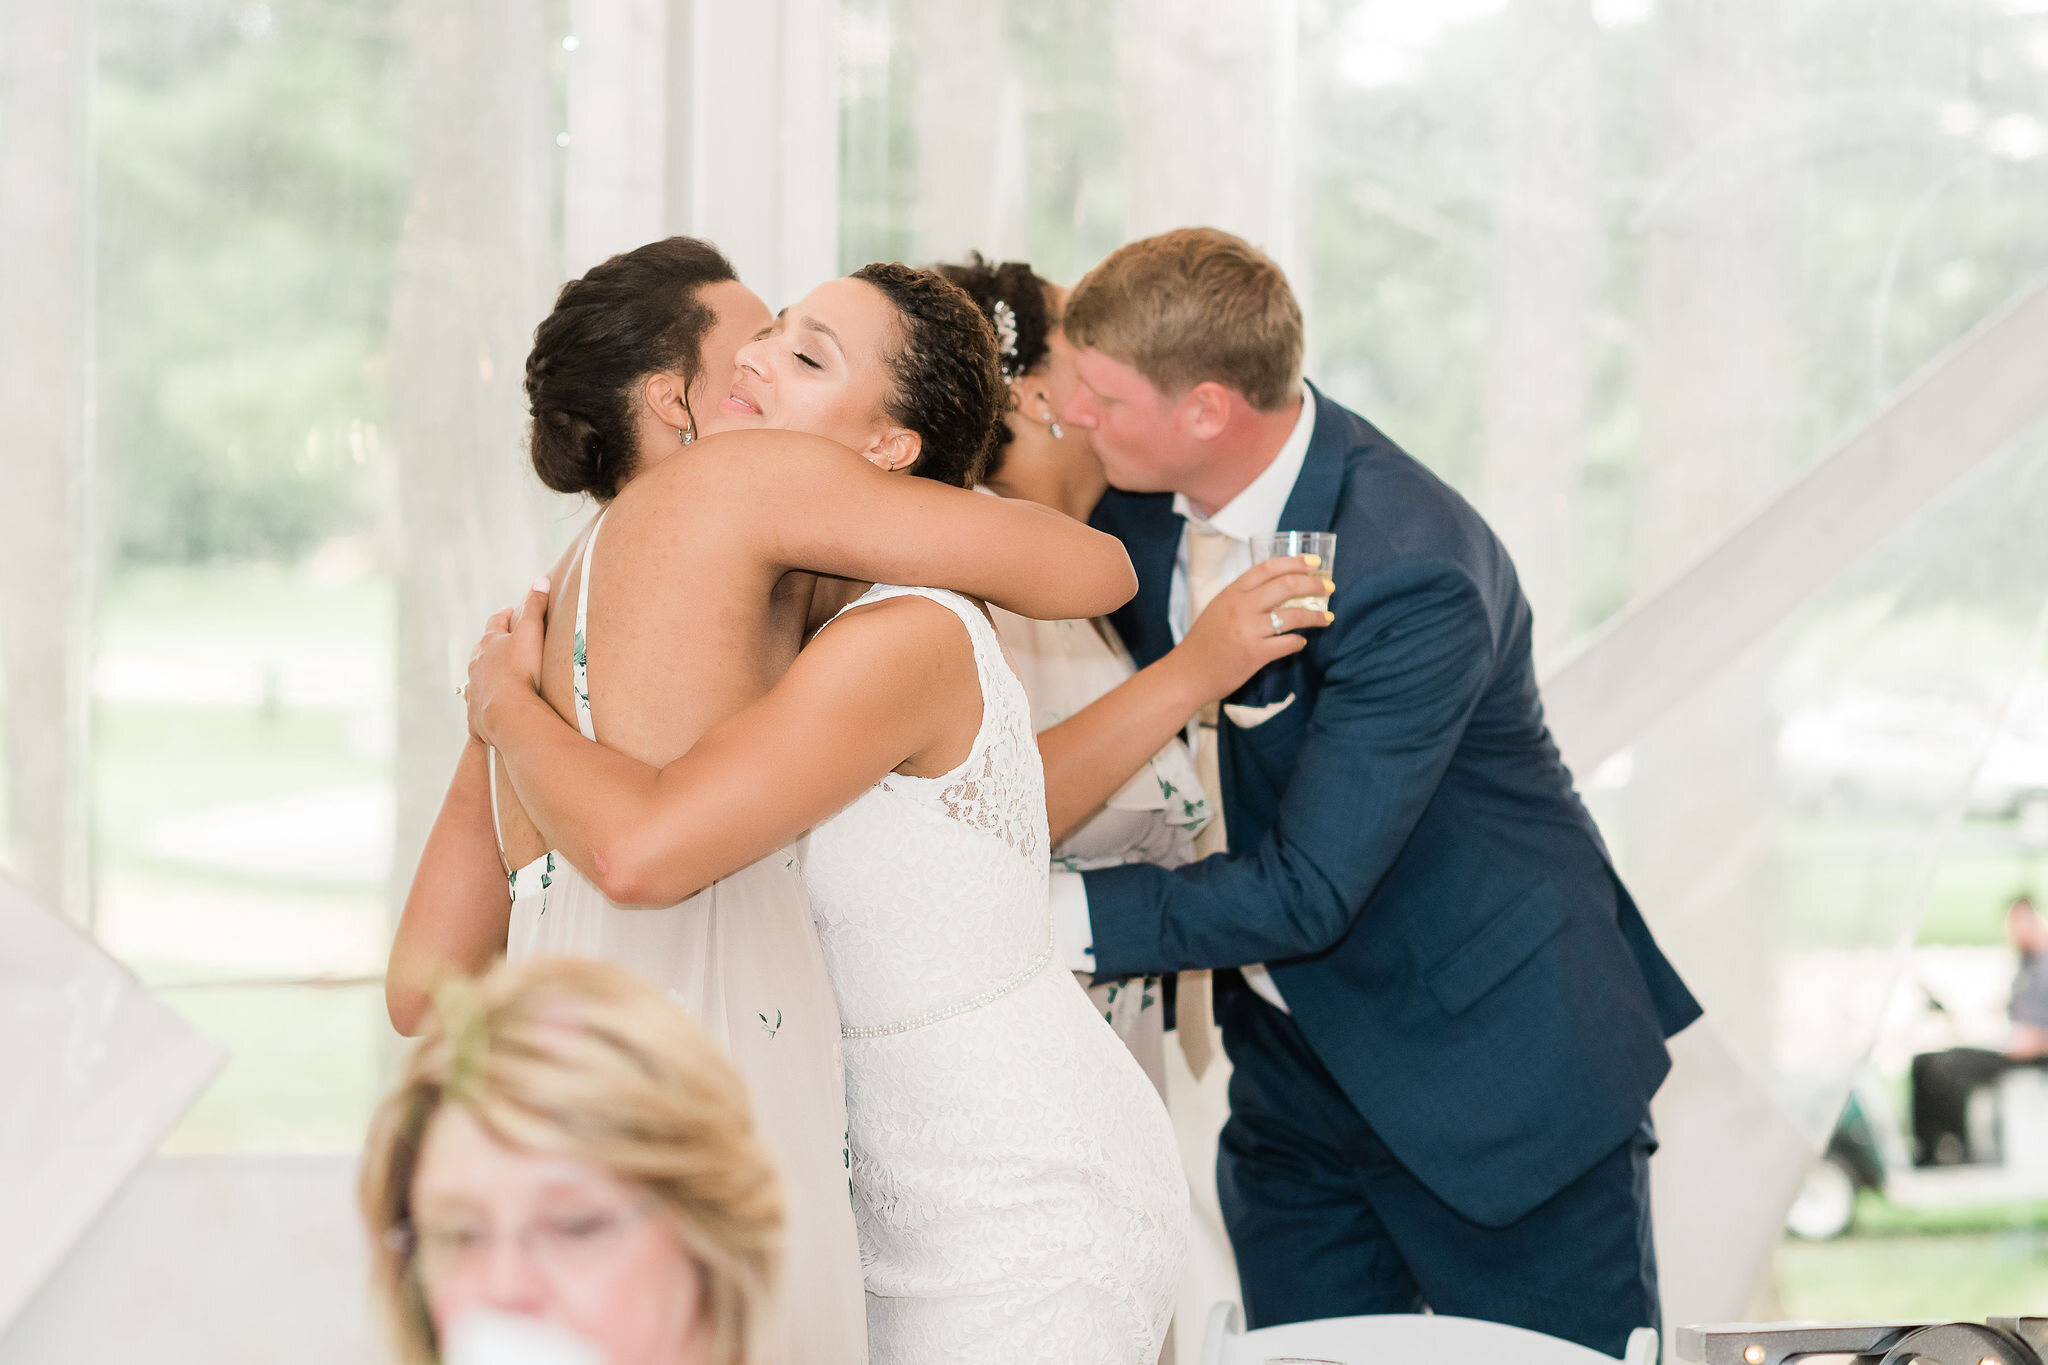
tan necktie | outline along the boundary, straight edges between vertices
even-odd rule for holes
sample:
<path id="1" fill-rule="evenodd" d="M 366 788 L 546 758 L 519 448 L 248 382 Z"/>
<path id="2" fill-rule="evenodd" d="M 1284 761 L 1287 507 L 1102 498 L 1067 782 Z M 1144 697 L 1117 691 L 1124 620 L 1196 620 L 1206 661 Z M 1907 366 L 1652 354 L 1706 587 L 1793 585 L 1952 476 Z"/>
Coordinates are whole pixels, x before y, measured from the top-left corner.
<path id="1" fill-rule="evenodd" d="M 1211 972 L 1202 970 L 1179 972 L 1176 1028 L 1192 1074 L 1199 1080 L 1215 1054 Z M 1195 758 L 1196 773 L 1209 801 L 1212 818 L 1196 836 L 1195 849 L 1198 858 L 1227 850 L 1218 746 L 1218 705 L 1213 700 L 1202 709 Z M 1188 528 L 1190 627 L 1225 586 L 1222 571 L 1225 559 L 1236 542 L 1226 535 L 1190 521 Z"/>

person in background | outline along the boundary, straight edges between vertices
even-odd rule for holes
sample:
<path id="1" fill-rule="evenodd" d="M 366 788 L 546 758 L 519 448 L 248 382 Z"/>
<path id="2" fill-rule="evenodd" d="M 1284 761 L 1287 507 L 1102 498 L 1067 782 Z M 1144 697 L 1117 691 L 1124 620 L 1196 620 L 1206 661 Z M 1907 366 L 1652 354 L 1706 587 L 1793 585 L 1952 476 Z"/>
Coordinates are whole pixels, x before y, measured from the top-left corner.
<path id="1" fill-rule="evenodd" d="M 2019 959 L 2007 1009 L 2011 1027 L 2003 1050 L 1963 1046 L 1914 1056 L 1910 1066 L 1910 1090 L 1916 1166 L 1957 1165 L 1988 1158 L 1970 1147 L 1968 1114 L 1970 1099 L 1978 1089 L 1993 1084 L 2016 1064 L 2037 1064 L 2048 1059 L 2048 924 L 2044 924 L 2029 893 L 2023 892 L 2010 899 L 2005 911 L 2005 937 Z"/>
<path id="2" fill-rule="evenodd" d="M 721 1051 L 678 1005 L 623 968 L 588 960 L 537 957 L 444 985 L 400 1079 L 371 1120 L 358 1196 L 371 1246 L 375 1289 L 404 1365 L 434 1365 L 470 1321 L 509 1319 L 587 1346 L 586 1357 L 610 1365 L 757 1365 L 768 1360 L 783 1237 L 781 1185 L 755 1129 L 744 1085 Z"/>
<path id="3" fill-rule="evenodd" d="M 2019 966 L 2011 991 L 2008 1014 L 2012 1027 L 2005 1054 L 2013 1060 L 2032 1061 L 2048 1057 L 2048 928 L 2039 915 L 2030 894 L 2022 893 L 2012 899 L 2006 910 L 2006 938 L 2019 957 Z"/>
<path id="4" fill-rule="evenodd" d="M 1257 568 L 1204 612 L 1183 643 L 1141 675 L 1105 619 L 1040 621 L 992 607 L 991 617 L 1029 697 L 1045 769 L 1054 867 L 1070 872 L 1141 862 L 1176 868 L 1210 851 L 1200 840 L 1213 812 L 1181 734 L 1205 704 L 1229 695 L 1267 661 L 1303 647 L 1298 633 L 1275 634 L 1269 615 L 1290 596 L 1322 595 L 1323 583 L 1291 560 Z M 996 330 L 1010 400 L 983 487 L 1004 497 L 1036 502 L 1084 523 L 1109 485 L 1085 432 L 1062 426 L 1053 410 L 1073 380 L 1057 370 L 1053 348 L 1066 292 L 1021 262 L 989 263 L 977 253 L 966 263 L 934 267 L 973 297 Z M 1159 974 L 1092 981 L 1084 974 L 1091 998 L 1164 1096 L 1164 992 Z M 1206 1030 L 1183 1035 L 1191 1071 L 1199 1079 L 1209 1061 Z M 1293 627 L 1318 627 L 1326 614 L 1290 608 L 1280 613 Z"/>

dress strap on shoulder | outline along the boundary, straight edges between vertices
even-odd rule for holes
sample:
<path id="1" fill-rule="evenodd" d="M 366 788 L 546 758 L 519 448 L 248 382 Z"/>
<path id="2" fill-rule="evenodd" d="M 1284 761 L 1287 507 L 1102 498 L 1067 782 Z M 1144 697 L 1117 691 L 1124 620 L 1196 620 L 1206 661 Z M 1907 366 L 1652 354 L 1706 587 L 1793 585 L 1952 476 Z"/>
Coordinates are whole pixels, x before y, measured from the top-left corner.
<path id="1" fill-rule="evenodd" d="M 588 592 L 594 548 L 605 513 L 601 511 L 592 524 L 579 555 L 580 569 L 573 644 L 572 669 L 572 686 L 579 729 L 586 739 L 596 740 L 594 722 L 589 700 L 586 639 Z"/>
<path id="2" fill-rule="evenodd" d="M 495 748 L 487 747 L 487 771 L 494 836 L 502 865 L 507 863 L 505 852 L 497 782 L 497 761 Z"/>
<path id="3" fill-rule="evenodd" d="M 865 593 L 835 614 L 832 620 L 855 608 L 905 596 L 923 597 L 947 608 L 961 620 L 968 633 L 980 681 L 986 695 L 995 676 L 1011 673 L 999 637 L 992 622 L 972 600 L 953 590 L 921 586 L 876 584 Z"/>
<path id="4" fill-rule="evenodd" d="M 848 604 L 835 614 L 832 620 L 856 608 L 903 596 L 917 596 L 926 598 L 946 607 L 962 619 L 975 641 L 977 656 L 981 653 L 984 632 L 991 640 L 995 637 L 992 623 L 969 599 L 949 589 L 916 586 L 876 584 L 858 598 Z"/>

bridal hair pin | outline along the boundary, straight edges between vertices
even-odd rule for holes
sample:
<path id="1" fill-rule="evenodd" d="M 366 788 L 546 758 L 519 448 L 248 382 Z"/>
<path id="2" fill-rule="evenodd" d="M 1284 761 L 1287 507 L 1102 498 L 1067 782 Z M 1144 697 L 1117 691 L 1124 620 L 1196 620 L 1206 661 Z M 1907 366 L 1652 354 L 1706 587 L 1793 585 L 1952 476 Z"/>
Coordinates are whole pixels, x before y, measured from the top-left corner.
<path id="1" fill-rule="evenodd" d="M 1015 380 L 1021 371 L 1018 365 L 1018 333 L 1015 312 L 1007 301 L 998 298 L 990 309 L 999 350 L 999 366 L 1006 382 Z"/>

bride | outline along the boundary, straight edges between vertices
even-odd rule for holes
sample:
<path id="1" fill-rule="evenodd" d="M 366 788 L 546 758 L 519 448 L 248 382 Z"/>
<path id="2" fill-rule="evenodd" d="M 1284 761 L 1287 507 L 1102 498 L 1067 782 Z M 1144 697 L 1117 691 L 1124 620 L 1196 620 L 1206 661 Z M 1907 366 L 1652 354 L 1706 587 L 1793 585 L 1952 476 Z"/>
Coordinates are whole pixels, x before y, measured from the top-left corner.
<path id="1" fill-rule="evenodd" d="M 522 805 L 555 850 L 621 904 L 668 904 L 811 832 L 801 864 L 842 1015 L 855 1206 L 868 1292 L 869 1350 L 880 1365 L 1038 1361 L 1152 1365 L 1170 1312 L 1188 1232 L 1187 1193 L 1166 1114 L 1142 1072 L 1053 956 L 1046 893 L 1047 807 L 1027 703 L 979 604 L 945 590 L 880 585 L 861 593 L 824 626 L 765 698 L 708 730 L 683 756 L 658 769 L 578 736 L 537 693 L 545 599 L 532 595 L 516 627 L 487 635 L 471 665 L 468 695 L 473 732 L 496 748 Z M 966 295 L 930 272 L 884 264 L 820 287 L 739 353 L 739 375 L 721 407 L 749 424 L 847 432 L 873 463 L 904 469 L 924 454 L 910 415 L 992 441 L 1003 398 L 991 331 Z M 857 428 L 895 427 L 902 437 L 879 445 Z"/>

